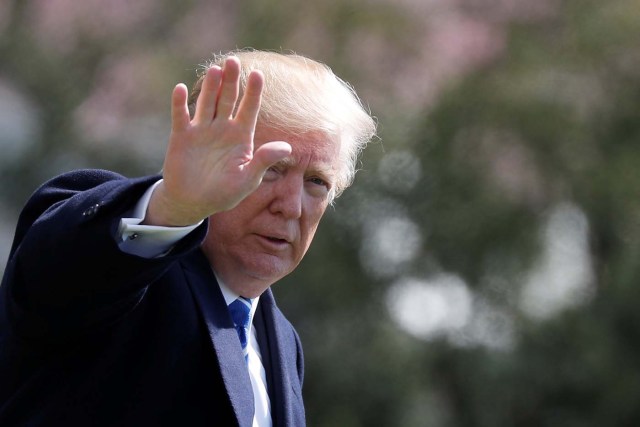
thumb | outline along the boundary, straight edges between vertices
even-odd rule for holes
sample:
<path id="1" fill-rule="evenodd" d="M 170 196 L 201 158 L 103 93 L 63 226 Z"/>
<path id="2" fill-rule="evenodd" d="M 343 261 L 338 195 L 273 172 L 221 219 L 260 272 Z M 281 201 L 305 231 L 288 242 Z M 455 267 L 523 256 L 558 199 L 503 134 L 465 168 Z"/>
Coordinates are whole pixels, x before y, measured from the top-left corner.
<path id="1" fill-rule="evenodd" d="M 262 144 L 254 151 L 253 158 L 249 165 L 252 175 L 259 179 L 261 179 L 267 169 L 274 164 L 284 159 L 291 154 L 292 150 L 291 145 L 283 141 L 273 141 Z"/>

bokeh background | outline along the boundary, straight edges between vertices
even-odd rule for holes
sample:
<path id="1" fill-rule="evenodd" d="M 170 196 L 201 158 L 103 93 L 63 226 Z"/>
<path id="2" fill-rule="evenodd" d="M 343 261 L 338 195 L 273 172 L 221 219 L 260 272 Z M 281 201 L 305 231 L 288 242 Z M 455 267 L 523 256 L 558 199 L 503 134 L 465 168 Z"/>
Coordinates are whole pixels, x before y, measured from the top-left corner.
<path id="1" fill-rule="evenodd" d="M 640 224 L 640 2 L 632 0 L 135 0 L 0 0 L 0 258 L 6 259 L 20 207 L 40 183 L 60 172 L 83 167 L 107 168 L 129 175 L 147 175 L 160 169 L 168 135 L 170 94 L 176 82 L 194 83 L 196 68 L 213 53 L 239 47 L 296 51 L 330 64 L 337 74 L 352 83 L 378 120 L 380 138 L 366 150 L 356 182 L 326 215 L 312 249 L 298 270 L 273 288 L 280 304 L 301 333 L 306 352 L 305 395 L 310 426 L 640 426 Z"/>

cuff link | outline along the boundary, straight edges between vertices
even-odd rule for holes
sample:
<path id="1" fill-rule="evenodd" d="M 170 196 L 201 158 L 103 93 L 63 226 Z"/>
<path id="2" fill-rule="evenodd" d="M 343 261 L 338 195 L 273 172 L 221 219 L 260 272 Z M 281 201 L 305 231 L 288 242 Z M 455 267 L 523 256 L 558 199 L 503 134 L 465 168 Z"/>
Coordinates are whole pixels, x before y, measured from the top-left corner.
<path id="1" fill-rule="evenodd" d="M 94 204 L 83 212 L 82 215 L 86 217 L 95 215 L 98 211 L 100 207 L 100 204 Z"/>

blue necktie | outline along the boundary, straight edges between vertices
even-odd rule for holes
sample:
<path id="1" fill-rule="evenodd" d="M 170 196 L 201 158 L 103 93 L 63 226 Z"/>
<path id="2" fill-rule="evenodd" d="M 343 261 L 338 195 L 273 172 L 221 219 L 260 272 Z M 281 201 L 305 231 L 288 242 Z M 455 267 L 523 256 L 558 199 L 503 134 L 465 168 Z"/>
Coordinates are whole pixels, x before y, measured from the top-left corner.
<path id="1" fill-rule="evenodd" d="M 228 305 L 230 313 L 235 325 L 235 328 L 238 334 L 245 359 L 248 364 L 248 337 L 250 322 L 250 314 L 252 301 L 248 298 L 240 297 Z"/>

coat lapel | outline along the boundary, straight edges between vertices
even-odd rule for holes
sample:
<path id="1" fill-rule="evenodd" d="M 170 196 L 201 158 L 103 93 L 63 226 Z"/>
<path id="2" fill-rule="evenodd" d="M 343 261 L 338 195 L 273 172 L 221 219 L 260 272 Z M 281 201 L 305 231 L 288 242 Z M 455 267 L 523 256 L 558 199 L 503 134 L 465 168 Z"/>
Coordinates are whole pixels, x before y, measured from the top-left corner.
<path id="1" fill-rule="evenodd" d="M 254 409 L 253 393 L 250 379 L 237 334 L 230 316 L 224 299 L 207 259 L 199 249 L 186 260 L 181 262 L 185 271 L 185 275 L 205 322 L 214 351 L 219 363 L 220 372 L 234 411 L 241 427 L 252 425 Z"/>
<path id="2" fill-rule="evenodd" d="M 269 357 L 262 360 L 269 361 L 269 366 L 265 366 L 267 376 L 272 382 L 270 387 L 272 419 L 274 427 L 296 427 L 304 425 L 304 408 L 302 402 L 301 388 L 296 369 L 298 365 L 297 358 L 302 356 L 298 353 L 293 336 L 293 330 L 276 305 L 270 288 L 261 295 L 259 305 L 264 328 L 262 341 L 261 353 L 268 352 Z M 256 330 L 260 333 L 260 327 Z"/>

